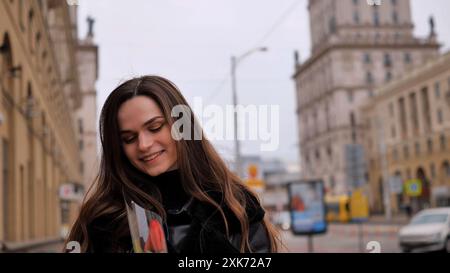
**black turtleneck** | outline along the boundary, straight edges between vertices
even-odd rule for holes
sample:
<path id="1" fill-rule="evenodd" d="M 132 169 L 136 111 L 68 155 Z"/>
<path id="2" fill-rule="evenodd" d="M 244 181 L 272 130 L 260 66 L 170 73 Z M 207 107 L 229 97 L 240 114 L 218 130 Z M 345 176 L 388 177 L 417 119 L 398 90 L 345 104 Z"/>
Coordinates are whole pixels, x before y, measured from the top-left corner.
<path id="1" fill-rule="evenodd" d="M 162 204 L 167 214 L 167 224 L 172 225 L 189 224 L 190 218 L 186 213 L 176 214 L 172 213 L 175 211 L 179 211 L 188 203 L 191 198 L 184 190 L 182 186 L 181 177 L 180 171 L 178 169 L 163 173 L 150 179 L 149 183 L 153 183 L 157 187 L 161 194 L 162 200 Z"/>

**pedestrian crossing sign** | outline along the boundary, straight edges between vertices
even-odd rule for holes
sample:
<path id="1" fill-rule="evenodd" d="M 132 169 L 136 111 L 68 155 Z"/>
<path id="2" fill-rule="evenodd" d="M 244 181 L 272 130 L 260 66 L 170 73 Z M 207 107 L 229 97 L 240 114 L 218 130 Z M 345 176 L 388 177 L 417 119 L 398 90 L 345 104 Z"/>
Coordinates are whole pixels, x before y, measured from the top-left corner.
<path id="1" fill-rule="evenodd" d="M 411 180 L 408 180 L 405 184 L 405 191 L 407 195 L 408 196 L 413 197 L 417 197 L 421 195 L 422 193 L 422 181 L 419 179 L 415 179 Z"/>

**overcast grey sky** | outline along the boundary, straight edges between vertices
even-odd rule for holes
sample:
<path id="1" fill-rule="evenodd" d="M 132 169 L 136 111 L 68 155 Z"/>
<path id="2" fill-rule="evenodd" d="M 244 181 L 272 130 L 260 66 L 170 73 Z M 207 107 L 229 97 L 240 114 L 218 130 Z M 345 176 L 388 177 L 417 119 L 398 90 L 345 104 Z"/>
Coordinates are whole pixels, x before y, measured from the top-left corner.
<path id="1" fill-rule="evenodd" d="M 96 19 L 95 30 L 95 40 L 100 48 L 100 77 L 97 84 L 99 112 L 109 93 L 121 82 L 131 77 L 147 74 L 157 74 L 168 78 L 176 84 L 191 104 L 195 96 L 202 96 L 206 103 L 222 105 L 231 104 L 231 90 L 229 76 L 231 56 L 241 54 L 257 46 L 268 46 L 269 52 L 252 54 L 239 65 L 237 72 L 237 89 L 240 104 L 274 104 L 280 106 L 280 145 L 278 151 L 261 153 L 258 141 L 247 141 L 242 143 L 242 154 L 260 155 L 264 157 L 277 157 L 289 161 L 297 161 L 299 152 L 297 145 L 297 126 L 295 112 L 295 88 L 291 77 L 294 65 L 293 56 L 294 50 L 299 50 L 302 60 L 310 55 L 309 19 L 307 11 L 307 0 L 79 0 L 79 32 L 81 37 L 85 36 L 87 27 L 85 19 L 89 14 Z M 444 45 L 443 50 L 448 50 L 450 43 L 450 0 L 412 0 L 412 10 L 416 36 L 426 36 L 429 30 L 428 17 L 434 14 L 439 39 Z M 222 141 L 215 144 L 220 153 L 227 158 L 232 157 L 233 141 Z"/>

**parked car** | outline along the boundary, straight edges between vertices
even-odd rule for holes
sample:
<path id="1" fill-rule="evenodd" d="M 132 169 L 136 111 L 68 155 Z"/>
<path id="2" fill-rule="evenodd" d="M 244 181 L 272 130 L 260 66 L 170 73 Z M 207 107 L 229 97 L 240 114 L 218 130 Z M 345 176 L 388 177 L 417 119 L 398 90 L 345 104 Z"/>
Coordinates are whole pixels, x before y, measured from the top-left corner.
<path id="1" fill-rule="evenodd" d="M 438 251 L 443 250 L 450 253 L 450 207 L 445 208 L 439 208 L 422 210 L 413 217 L 409 224 L 400 229 L 398 234 L 400 247 L 403 252 L 409 252 L 416 251 L 423 252 Z"/>

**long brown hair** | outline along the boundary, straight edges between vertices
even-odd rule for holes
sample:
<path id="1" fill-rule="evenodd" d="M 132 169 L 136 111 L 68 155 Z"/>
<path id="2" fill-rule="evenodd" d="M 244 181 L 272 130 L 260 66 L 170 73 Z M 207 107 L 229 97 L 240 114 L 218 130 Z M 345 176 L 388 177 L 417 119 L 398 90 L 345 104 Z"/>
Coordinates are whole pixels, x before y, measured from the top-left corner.
<path id="1" fill-rule="evenodd" d="M 145 76 L 126 81 L 115 89 L 108 97 L 103 107 L 100 118 L 100 136 L 102 148 L 100 167 L 97 177 L 87 194 L 81 208 L 80 213 L 71 230 L 66 242 L 75 241 L 80 243 L 82 252 L 88 251 L 90 244 L 88 233 L 88 226 L 93 220 L 103 216 L 113 216 L 115 225 L 115 236 L 122 236 L 129 234 L 124 197 L 134 200 L 162 215 L 166 217 L 156 189 L 144 191 L 135 182 L 143 178 L 141 173 L 129 161 L 122 148 L 114 148 L 123 146 L 119 134 L 119 127 L 117 114 L 121 105 L 126 101 L 136 96 L 146 96 L 155 101 L 160 108 L 167 122 L 171 125 L 177 120 L 171 116 L 171 112 L 174 106 L 181 105 L 191 108 L 176 86 L 167 79 L 157 76 Z M 246 212 L 245 205 L 246 195 L 250 194 L 257 198 L 242 182 L 239 177 L 231 172 L 209 141 L 203 136 L 198 140 L 187 140 L 183 139 L 176 141 L 177 159 L 177 166 L 180 171 L 183 187 L 187 193 L 199 201 L 207 203 L 217 208 L 223 218 L 228 236 L 228 223 L 221 205 L 209 196 L 206 192 L 211 190 L 220 192 L 223 197 L 223 205 L 229 208 L 239 221 L 242 235 L 240 245 L 240 252 L 251 251 L 249 240 L 249 218 Z M 278 249 L 278 233 L 265 216 L 263 222 L 271 244 L 271 251 L 275 253 Z M 193 130 L 204 133 L 198 123 L 192 115 L 191 120 Z"/>

